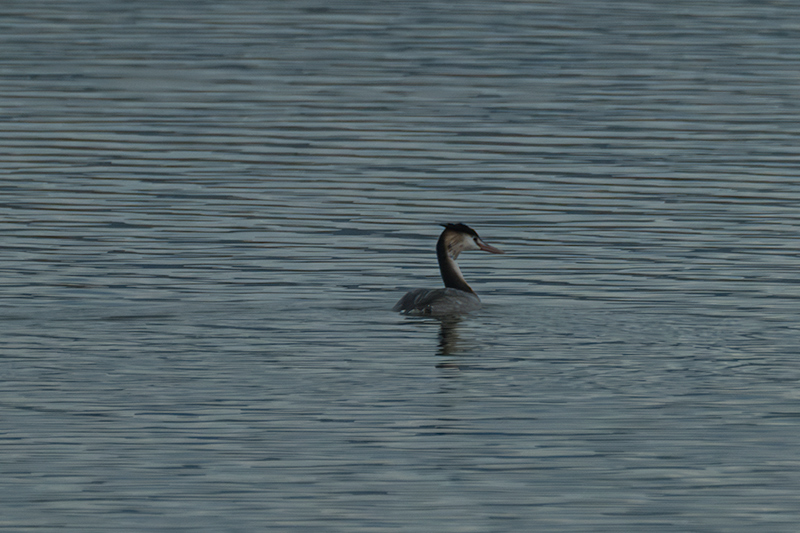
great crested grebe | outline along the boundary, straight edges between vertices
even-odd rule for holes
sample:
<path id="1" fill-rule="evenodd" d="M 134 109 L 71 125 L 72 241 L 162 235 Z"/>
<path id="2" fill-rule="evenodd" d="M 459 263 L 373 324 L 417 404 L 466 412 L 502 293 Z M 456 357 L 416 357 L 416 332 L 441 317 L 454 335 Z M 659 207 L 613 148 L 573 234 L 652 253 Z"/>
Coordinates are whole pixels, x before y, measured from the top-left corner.
<path id="1" fill-rule="evenodd" d="M 444 315 L 465 313 L 479 309 L 482 301 L 466 282 L 456 262 L 457 257 L 462 251 L 479 250 L 500 254 L 505 252 L 483 242 L 474 230 L 462 223 L 455 224 L 442 224 L 445 228 L 438 240 L 436 248 L 440 272 L 445 285 L 444 289 L 416 289 L 408 292 L 394 305 L 393 310 L 409 314 Z"/>

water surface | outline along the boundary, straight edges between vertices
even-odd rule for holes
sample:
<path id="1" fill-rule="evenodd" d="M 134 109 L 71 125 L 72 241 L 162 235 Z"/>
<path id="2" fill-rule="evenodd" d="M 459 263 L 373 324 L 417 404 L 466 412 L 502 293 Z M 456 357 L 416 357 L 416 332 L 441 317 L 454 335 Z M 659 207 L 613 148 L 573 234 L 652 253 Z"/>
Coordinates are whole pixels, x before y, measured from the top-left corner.
<path id="1" fill-rule="evenodd" d="M 284 2 L 100 2 L 6 2 L 0 17 L 2 259 L 1 526 L 12 531 L 204 530 L 213 531 L 542 531 L 795 532 L 800 515 L 798 322 L 798 160 L 800 51 L 796 43 L 797 6 L 784 2 L 616 2 L 614 11 L 598 2 L 412 2 L 399 4 Z M 460 266 L 485 303 L 482 311 L 458 320 L 407 318 L 389 311 L 406 289 L 439 286 L 434 251 L 440 221 L 467 222 L 506 255 L 463 254 Z"/>

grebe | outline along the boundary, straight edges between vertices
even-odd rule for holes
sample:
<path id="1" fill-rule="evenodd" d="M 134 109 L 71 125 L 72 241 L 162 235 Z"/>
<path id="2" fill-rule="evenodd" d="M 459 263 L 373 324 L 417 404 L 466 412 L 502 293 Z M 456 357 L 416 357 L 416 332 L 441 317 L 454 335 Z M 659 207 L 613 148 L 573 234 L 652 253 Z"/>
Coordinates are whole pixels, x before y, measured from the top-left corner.
<path id="1" fill-rule="evenodd" d="M 409 314 L 444 315 L 465 313 L 479 309 L 482 301 L 466 282 L 455 260 L 462 251 L 479 250 L 500 254 L 505 252 L 483 242 L 474 230 L 462 223 L 457 224 L 442 224 L 445 228 L 438 240 L 436 248 L 440 272 L 445 285 L 445 289 L 417 289 L 410 291 L 396 303 L 392 310 Z"/>

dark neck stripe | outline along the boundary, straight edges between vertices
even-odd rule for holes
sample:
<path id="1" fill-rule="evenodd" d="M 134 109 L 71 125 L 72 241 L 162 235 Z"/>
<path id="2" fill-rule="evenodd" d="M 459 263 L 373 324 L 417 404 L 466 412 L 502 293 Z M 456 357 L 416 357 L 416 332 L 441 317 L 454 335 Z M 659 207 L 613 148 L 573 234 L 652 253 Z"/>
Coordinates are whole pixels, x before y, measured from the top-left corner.
<path id="1" fill-rule="evenodd" d="M 454 262 L 449 256 L 443 232 L 438 241 L 436 246 L 438 263 L 439 263 L 440 271 L 445 287 L 457 289 L 469 293 L 475 293 L 463 278 L 453 266 Z"/>

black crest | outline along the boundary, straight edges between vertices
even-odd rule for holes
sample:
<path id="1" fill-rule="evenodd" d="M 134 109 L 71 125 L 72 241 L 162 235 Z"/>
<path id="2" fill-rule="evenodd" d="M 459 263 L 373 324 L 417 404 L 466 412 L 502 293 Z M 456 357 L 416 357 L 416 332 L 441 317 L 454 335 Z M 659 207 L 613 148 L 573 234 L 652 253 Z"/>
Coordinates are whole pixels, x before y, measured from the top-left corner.
<path id="1" fill-rule="evenodd" d="M 446 229 L 466 234 L 477 237 L 477 233 L 470 227 L 462 223 L 447 223 L 440 225 L 446 228 Z"/>

